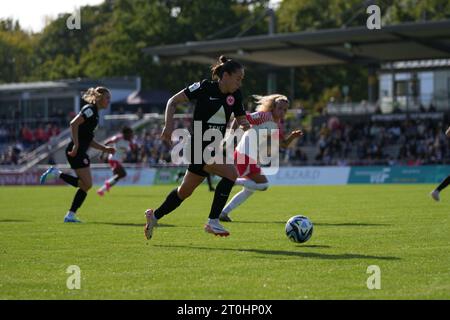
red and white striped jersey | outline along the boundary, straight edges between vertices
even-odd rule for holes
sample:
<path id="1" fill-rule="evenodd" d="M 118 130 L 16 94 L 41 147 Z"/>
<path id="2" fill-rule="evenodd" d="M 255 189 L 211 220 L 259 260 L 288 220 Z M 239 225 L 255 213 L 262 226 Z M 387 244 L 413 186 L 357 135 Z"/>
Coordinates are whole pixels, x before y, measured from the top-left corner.
<path id="1" fill-rule="evenodd" d="M 110 160 L 114 160 L 122 162 L 126 160 L 127 154 L 127 153 L 133 149 L 133 142 L 124 139 L 122 134 L 118 134 L 109 139 L 109 144 L 113 146 L 116 150 L 117 151 L 113 154 L 109 154 L 108 159 Z"/>
<path id="2" fill-rule="evenodd" d="M 258 149 L 261 152 L 266 152 L 267 146 L 267 141 L 261 141 L 260 137 L 262 133 L 259 132 L 263 129 L 267 129 L 267 134 L 271 136 L 271 140 L 275 139 L 279 140 L 283 138 L 283 134 L 280 123 L 275 122 L 271 112 L 256 112 L 246 114 L 247 119 L 251 125 L 251 129 L 245 132 L 238 144 L 236 149 L 239 153 L 244 154 L 252 158 L 258 153 Z"/>

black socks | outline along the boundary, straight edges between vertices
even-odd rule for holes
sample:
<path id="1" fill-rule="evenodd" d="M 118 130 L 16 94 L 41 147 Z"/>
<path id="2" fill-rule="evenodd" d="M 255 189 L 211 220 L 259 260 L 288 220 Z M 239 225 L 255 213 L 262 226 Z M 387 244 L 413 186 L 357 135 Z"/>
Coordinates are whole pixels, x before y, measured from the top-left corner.
<path id="1" fill-rule="evenodd" d="M 450 184 L 450 175 L 446 177 L 436 189 L 437 190 L 440 192 L 441 191 L 445 188 Z"/>
<path id="2" fill-rule="evenodd" d="M 63 173 L 61 173 L 60 176 L 60 178 L 68 184 L 69 184 L 77 188 L 78 188 L 78 183 L 79 179 L 80 178 L 76 177 Z"/>
<path id="3" fill-rule="evenodd" d="M 87 193 L 81 189 L 78 189 L 73 200 L 70 210 L 71 211 L 75 213 L 80 206 L 81 206 L 85 199 L 87 195 Z"/>
<path id="4" fill-rule="evenodd" d="M 169 214 L 171 212 L 177 208 L 183 201 L 183 200 L 179 198 L 177 191 L 178 188 L 176 188 L 170 192 L 166 199 L 161 206 L 157 209 L 156 209 L 154 213 L 156 218 L 159 219 L 165 215 Z"/>
<path id="5" fill-rule="evenodd" d="M 218 219 L 220 214 L 222 211 L 229 197 L 229 195 L 234 185 L 234 181 L 232 181 L 226 178 L 222 178 L 220 182 L 217 184 L 211 209 L 209 217 L 211 219 Z"/>

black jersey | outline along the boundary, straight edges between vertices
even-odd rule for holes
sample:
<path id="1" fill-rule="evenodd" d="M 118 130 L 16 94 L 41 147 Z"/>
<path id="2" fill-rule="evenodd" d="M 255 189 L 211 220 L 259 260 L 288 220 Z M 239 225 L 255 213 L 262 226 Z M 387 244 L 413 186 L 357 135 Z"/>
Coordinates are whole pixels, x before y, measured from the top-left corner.
<path id="1" fill-rule="evenodd" d="M 193 121 L 202 121 L 202 133 L 209 129 L 215 129 L 220 130 L 223 136 L 225 135 L 226 127 L 233 112 L 235 117 L 246 115 L 243 105 L 241 91 L 239 90 L 229 94 L 225 94 L 220 91 L 218 81 L 213 81 L 203 80 L 203 81 L 195 83 L 184 89 L 184 92 L 189 99 L 190 100 L 196 100 L 196 103 L 193 116 Z"/>
<path id="2" fill-rule="evenodd" d="M 90 104 L 84 106 L 81 110 L 79 114 L 84 118 L 84 122 L 79 126 L 78 131 L 78 137 L 80 149 L 85 149 L 87 150 L 90 144 L 94 137 L 94 132 L 97 127 L 99 118 L 97 106 Z"/>

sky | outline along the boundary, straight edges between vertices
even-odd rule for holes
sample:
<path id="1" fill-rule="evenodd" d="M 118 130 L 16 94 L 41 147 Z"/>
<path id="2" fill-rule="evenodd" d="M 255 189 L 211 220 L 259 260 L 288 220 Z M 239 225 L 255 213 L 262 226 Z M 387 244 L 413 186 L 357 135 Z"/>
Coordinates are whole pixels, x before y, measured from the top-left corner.
<path id="1" fill-rule="evenodd" d="M 42 31 L 45 25 L 46 17 L 55 18 L 61 13 L 74 13 L 76 8 L 85 5 L 96 5 L 102 3 L 104 0 L 0 0 L 0 19 L 9 18 L 13 18 L 14 20 L 18 20 L 22 28 L 29 31 L 38 32 Z"/>
<path id="2" fill-rule="evenodd" d="M 86 5 L 97 5 L 103 2 L 103 0 L 0 0 L 0 19 L 11 18 L 18 20 L 22 28 L 28 31 L 39 32 L 45 27 L 45 22 L 49 17 L 55 19 L 59 13 L 74 13 L 76 8 Z M 282 0 L 271 0 L 271 5 L 275 6 Z"/>

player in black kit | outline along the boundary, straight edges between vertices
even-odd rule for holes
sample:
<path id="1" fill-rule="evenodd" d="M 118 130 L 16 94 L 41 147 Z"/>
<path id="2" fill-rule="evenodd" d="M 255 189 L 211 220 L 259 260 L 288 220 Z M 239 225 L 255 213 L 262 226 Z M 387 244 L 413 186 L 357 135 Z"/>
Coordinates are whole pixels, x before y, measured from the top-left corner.
<path id="1" fill-rule="evenodd" d="M 449 175 L 441 182 L 437 188 L 430 193 L 430 196 L 436 201 L 440 201 L 440 192 L 447 187 L 450 183 L 450 175 Z M 450 126 L 446 131 L 446 136 L 450 138 Z"/>
<path id="2" fill-rule="evenodd" d="M 40 183 L 44 184 L 48 175 L 55 175 L 67 183 L 78 189 L 76 193 L 71 206 L 64 219 L 64 222 L 81 222 L 75 217 L 77 209 L 81 206 L 85 199 L 88 191 L 92 186 L 92 178 L 90 168 L 90 160 L 87 153 L 89 146 L 107 153 L 115 153 L 115 148 L 106 146 L 99 143 L 94 140 L 94 132 L 98 124 L 99 116 L 98 111 L 107 107 L 111 99 L 111 95 L 108 89 L 104 87 L 98 87 L 96 88 L 90 88 L 82 97 L 88 104 L 83 107 L 79 113 L 70 123 L 72 140 L 68 145 L 66 149 L 66 157 L 71 167 L 75 172 L 78 177 L 63 173 L 58 169 L 54 167 L 50 167 L 40 178 Z"/>
<path id="3" fill-rule="evenodd" d="M 165 118 L 165 126 L 160 137 L 171 145 L 171 135 L 173 131 L 173 115 L 177 104 L 192 100 L 196 101 L 193 117 L 194 128 L 191 133 L 191 150 L 190 164 L 186 172 L 181 185 L 170 192 L 166 199 L 158 209 L 146 209 L 145 214 L 147 222 L 144 229 L 146 238 L 151 239 L 153 232 L 153 228 L 157 225 L 157 221 L 177 208 L 202 182 L 208 174 L 214 174 L 222 177 L 216 188 L 208 222 L 205 226 L 205 231 L 215 235 L 228 236 L 229 232 L 219 223 L 219 216 L 228 198 L 235 181 L 238 175 L 234 164 L 221 163 L 214 161 L 207 164 L 203 156 L 203 152 L 210 143 L 202 141 L 203 133 L 209 129 L 224 137 L 227 123 L 228 123 L 232 112 L 242 129 L 247 130 L 250 126 L 245 115 L 240 88 L 244 75 L 244 67 L 239 63 L 221 55 L 217 64 L 211 68 L 213 81 L 204 80 L 193 84 L 171 97 L 167 104 Z M 195 124 L 201 123 L 201 136 L 196 133 Z M 195 145 L 201 145 L 197 150 Z"/>

